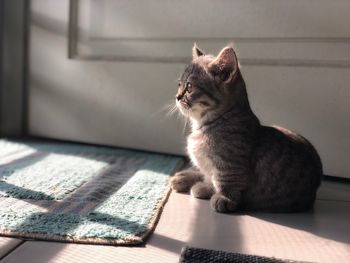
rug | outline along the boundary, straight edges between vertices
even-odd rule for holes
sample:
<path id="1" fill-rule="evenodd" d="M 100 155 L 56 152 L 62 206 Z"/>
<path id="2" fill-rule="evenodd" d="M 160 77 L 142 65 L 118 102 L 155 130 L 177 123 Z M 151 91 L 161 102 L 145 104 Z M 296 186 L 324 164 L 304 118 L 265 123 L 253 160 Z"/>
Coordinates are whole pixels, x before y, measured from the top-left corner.
<path id="1" fill-rule="evenodd" d="M 0 235 L 20 238 L 96 244 L 129 245 L 142 243 L 154 228 L 169 192 L 169 176 L 184 163 L 181 157 L 128 150 L 68 143 L 41 141 L 18 141 L 2 139 L 0 143 Z"/>
<path id="2" fill-rule="evenodd" d="M 179 262 L 182 263 L 308 263 L 306 262 L 296 261 L 290 260 L 286 260 L 274 258 L 260 256 L 250 255 L 220 251 L 206 249 L 189 247 L 182 248 L 181 256 Z"/>

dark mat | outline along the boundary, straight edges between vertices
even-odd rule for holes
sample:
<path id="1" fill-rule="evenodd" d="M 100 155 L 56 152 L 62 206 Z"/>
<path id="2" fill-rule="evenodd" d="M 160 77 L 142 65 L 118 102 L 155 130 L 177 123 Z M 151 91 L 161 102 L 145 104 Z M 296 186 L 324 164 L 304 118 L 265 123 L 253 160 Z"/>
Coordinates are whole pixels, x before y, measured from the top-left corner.
<path id="1" fill-rule="evenodd" d="M 182 263 L 307 263 L 303 261 L 297 261 L 281 259 L 259 256 L 242 254 L 219 251 L 199 248 L 187 247 L 182 248 L 181 256 L 179 262 Z"/>

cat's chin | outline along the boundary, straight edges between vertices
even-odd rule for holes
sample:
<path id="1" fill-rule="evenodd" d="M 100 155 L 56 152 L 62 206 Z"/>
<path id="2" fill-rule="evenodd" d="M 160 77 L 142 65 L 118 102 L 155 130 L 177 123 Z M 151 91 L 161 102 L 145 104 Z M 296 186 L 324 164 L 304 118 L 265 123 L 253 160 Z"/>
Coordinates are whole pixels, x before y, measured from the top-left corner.
<path id="1" fill-rule="evenodd" d="M 203 120 L 203 119 L 201 116 L 200 112 L 197 112 L 197 109 L 194 105 L 194 108 L 188 108 L 180 103 L 176 101 L 176 105 L 179 111 L 184 117 L 185 118 L 190 120 L 191 125 L 192 129 L 196 129 L 200 127 Z"/>
<path id="2" fill-rule="evenodd" d="M 184 105 L 178 102 L 176 102 L 176 104 L 177 108 L 182 115 L 187 118 L 191 117 L 190 116 L 190 112 L 189 112 L 190 110 L 188 106 L 184 106 Z"/>

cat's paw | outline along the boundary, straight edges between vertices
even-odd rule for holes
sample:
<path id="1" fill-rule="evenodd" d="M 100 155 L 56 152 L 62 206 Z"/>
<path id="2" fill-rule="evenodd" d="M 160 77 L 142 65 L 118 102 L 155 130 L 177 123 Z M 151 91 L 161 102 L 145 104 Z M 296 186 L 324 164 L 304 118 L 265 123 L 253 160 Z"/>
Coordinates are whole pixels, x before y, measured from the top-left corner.
<path id="1" fill-rule="evenodd" d="M 196 184 L 192 186 L 191 191 L 191 195 L 196 198 L 203 199 L 210 199 L 211 197 L 214 193 L 215 192 L 214 189 L 213 185 L 208 183 L 202 182 L 197 182 Z"/>
<path id="2" fill-rule="evenodd" d="M 178 192 L 188 192 L 191 188 L 196 182 L 200 181 L 201 177 L 199 175 L 192 173 L 194 172 L 180 171 L 173 176 L 170 182 L 171 186 L 172 189 Z"/>
<path id="3" fill-rule="evenodd" d="M 221 194 L 219 194 L 217 193 L 212 196 L 210 200 L 211 206 L 215 211 L 222 213 L 228 213 L 236 211 L 238 206 L 238 203 L 228 198 Z"/>

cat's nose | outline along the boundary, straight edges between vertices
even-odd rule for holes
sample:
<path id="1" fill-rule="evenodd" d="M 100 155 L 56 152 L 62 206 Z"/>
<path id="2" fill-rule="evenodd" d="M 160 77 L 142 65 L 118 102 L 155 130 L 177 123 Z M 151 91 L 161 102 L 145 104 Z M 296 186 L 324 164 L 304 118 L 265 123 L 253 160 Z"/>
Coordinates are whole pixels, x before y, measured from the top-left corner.
<path id="1" fill-rule="evenodd" d="M 182 94 L 177 94 L 175 97 L 177 101 L 178 99 L 178 101 L 182 99 Z"/>

